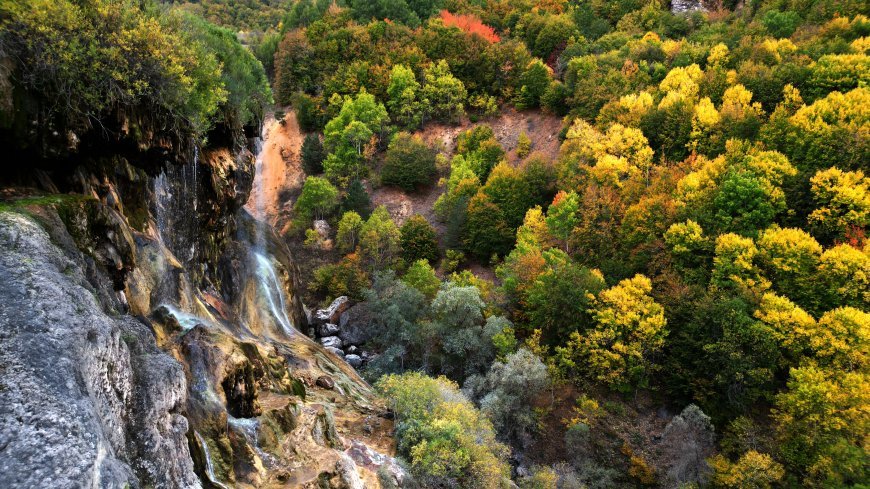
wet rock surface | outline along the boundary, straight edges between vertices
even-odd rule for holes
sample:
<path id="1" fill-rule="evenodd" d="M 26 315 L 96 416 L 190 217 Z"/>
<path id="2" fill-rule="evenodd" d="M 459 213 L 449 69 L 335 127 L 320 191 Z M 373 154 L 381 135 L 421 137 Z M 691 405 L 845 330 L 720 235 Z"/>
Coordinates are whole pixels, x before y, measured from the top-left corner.
<path id="1" fill-rule="evenodd" d="M 0 213 L 0 385 L 0 487 L 137 487 L 172 488 L 221 487 L 319 487 L 324 480 L 338 487 L 380 487 L 376 466 L 359 465 L 344 450 L 356 442 L 388 456 L 395 452 L 391 421 L 377 415 L 386 408 L 335 347 L 325 347 L 298 331 L 307 325 L 298 291 L 298 272 L 288 249 L 271 230 L 241 208 L 250 191 L 253 168 L 250 152 L 235 156 L 227 150 L 204 150 L 195 169 L 138 168 L 119 157 L 76 170 L 73 181 L 55 185 L 47 175 L 44 188 L 81 193 L 74 196 L 52 197 L 50 204 L 35 204 L 22 211 Z M 336 328 L 348 304 L 345 298 L 323 311 L 319 325 L 345 348 Z M 184 219 L 158 218 L 157 197 L 166 199 L 163 211 L 190 212 Z M 155 188 L 155 174 L 164 176 L 160 188 Z"/>
<path id="2" fill-rule="evenodd" d="M 19 214 L 0 212 L 0 275 L 5 279 L 0 291 L 0 364 L 3 395 L 0 399 L 0 444 L 3 448 L 2 487 L 114 487 L 150 485 L 156 487 L 199 487 L 186 442 L 187 420 L 177 413 L 186 400 L 186 385 L 180 364 L 157 349 L 148 327 L 132 317 L 111 315 L 98 300 L 93 286 L 87 281 L 85 259 L 71 250 L 61 250 L 34 221 Z"/>

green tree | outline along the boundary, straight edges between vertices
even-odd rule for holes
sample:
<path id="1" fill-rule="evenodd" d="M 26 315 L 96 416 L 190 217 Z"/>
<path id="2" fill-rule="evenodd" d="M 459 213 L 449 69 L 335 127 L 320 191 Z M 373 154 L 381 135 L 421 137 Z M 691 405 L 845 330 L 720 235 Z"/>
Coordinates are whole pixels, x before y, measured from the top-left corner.
<path id="1" fill-rule="evenodd" d="M 394 136 L 387 149 L 381 173 L 381 180 L 384 184 L 397 186 L 407 191 L 412 191 L 431 182 L 432 178 L 436 171 L 435 162 L 435 154 L 423 141 L 419 135 L 413 136 L 403 131 Z"/>
<path id="2" fill-rule="evenodd" d="M 369 147 L 373 139 L 384 132 L 389 119 L 383 104 L 377 102 L 374 96 L 362 88 L 356 97 L 345 99 L 338 115 L 327 123 L 324 130 L 324 145 L 329 154 L 324 163 L 325 174 L 331 179 L 345 187 L 351 180 L 364 176 L 366 169 L 365 165 L 369 156 Z"/>
<path id="3" fill-rule="evenodd" d="M 541 99 L 549 87 L 551 79 L 550 70 L 544 63 L 535 58 L 528 66 L 520 78 L 520 89 L 515 104 L 519 110 L 539 107 L 541 103 Z"/>
<path id="4" fill-rule="evenodd" d="M 363 219 L 367 219 L 371 213 L 372 209 L 370 197 L 363 184 L 359 179 L 355 179 L 350 184 L 342 199 L 341 205 L 341 209 L 345 211 L 356 211 Z"/>
<path id="5" fill-rule="evenodd" d="M 347 211 L 342 216 L 338 224 L 336 239 L 336 243 L 340 251 L 349 252 L 355 250 L 358 243 L 363 224 L 363 221 L 359 214 L 354 211 Z"/>
<path id="6" fill-rule="evenodd" d="M 425 296 L 430 299 L 434 298 L 441 284 L 440 279 L 436 276 L 435 271 L 426 259 L 420 259 L 413 262 L 406 272 L 402 279 L 405 283 L 421 292 Z"/>
<path id="7" fill-rule="evenodd" d="M 306 175 L 317 175 L 323 173 L 323 161 L 325 157 L 324 150 L 320 137 L 315 133 L 306 135 L 301 148 L 301 161 L 303 170 Z"/>
<path id="8" fill-rule="evenodd" d="M 577 331 L 584 331 L 592 325 L 592 318 L 589 311 L 593 297 L 602 291 L 605 287 L 604 279 L 599 272 L 582 267 L 574 262 L 565 252 L 555 248 L 543 252 L 545 266 L 543 270 L 534 280 L 526 292 L 525 309 L 531 329 L 541 329 L 545 341 L 550 344 L 559 344 L 565 342 L 571 334 Z"/>
<path id="9" fill-rule="evenodd" d="M 415 214 L 406 221 L 400 229 L 401 239 L 402 256 L 407 263 L 412 263 L 422 260 L 426 260 L 430 263 L 436 263 L 440 253 L 439 252 L 437 234 L 435 230 L 423 216 Z"/>
<path id="10" fill-rule="evenodd" d="M 463 82 L 453 76 L 446 61 L 441 60 L 424 70 L 425 83 L 422 89 L 422 102 L 428 118 L 450 122 L 457 122 L 465 113 L 464 105 L 467 97 L 467 93 Z"/>
<path id="11" fill-rule="evenodd" d="M 393 121 L 400 126 L 408 129 L 412 129 L 420 126 L 422 122 L 423 107 L 418 99 L 420 95 L 420 85 L 411 69 L 401 64 L 393 65 L 390 77 L 390 81 L 387 91 L 388 100 L 387 105 Z"/>
<path id="12" fill-rule="evenodd" d="M 465 228 L 462 234 L 463 245 L 465 249 L 479 260 L 487 260 L 494 254 L 503 256 L 509 252 L 514 240 L 515 230 L 509 227 L 500 208 L 483 192 L 478 192 L 468 203 Z"/>
<path id="13" fill-rule="evenodd" d="M 305 181 L 300 195 L 295 204 L 294 209 L 299 216 L 305 219 L 322 219 L 331 213 L 338 206 L 338 190 L 327 180 L 323 178 L 312 176 L 308 176 Z"/>
<path id="14" fill-rule="evenodd" d="M 545 221 L 550 234 L 564 243 L 565 251 L 570 253 L 570 246 L 569 241 L 572 233 L 579 221 L 579 198 L 575 192 L 568 192 L 560 191 L 556 196 L 547 211 L 547 216 Z"/>
<path id="15" fill-rule="evenodd" d="M 401 236 L 398 228 L 393 221 L 385 207 L 379 206 L 371 215 L 362 227 L 360 233 L 360 255 L 371 269 L 382 270 L 396 266 L 401 250 L 400 240 Z"/>

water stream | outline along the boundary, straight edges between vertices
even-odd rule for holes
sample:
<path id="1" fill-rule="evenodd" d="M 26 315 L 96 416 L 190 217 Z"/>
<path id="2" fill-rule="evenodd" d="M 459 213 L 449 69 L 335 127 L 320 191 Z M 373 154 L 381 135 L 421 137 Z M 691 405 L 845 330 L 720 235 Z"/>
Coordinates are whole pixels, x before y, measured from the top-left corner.
<path id="1" fill-rule="evenodd" d="M 257 276 L 262 290 L 269 305 L 270 309 L 272 315 L 288 336 L 294 335 L 296 331 L 292 322 L 286 314 L 286 303 L 282 285 L 278 278 L 277 274 L 271 259 L 256 251 L 255 256 L 257 263 Z"/>
<path id="2" fill-rule="evenodd" d="M 217 480 L 214 471 L 214 467 L 209 449 L 205 439 L 200 434 L 198 431 L 194 431 L 194 435 L 202 450 L 205 458 L 206 468 L 206 475 L 212 484 L 223 489 L 229 489 L 229 487 Z"/>

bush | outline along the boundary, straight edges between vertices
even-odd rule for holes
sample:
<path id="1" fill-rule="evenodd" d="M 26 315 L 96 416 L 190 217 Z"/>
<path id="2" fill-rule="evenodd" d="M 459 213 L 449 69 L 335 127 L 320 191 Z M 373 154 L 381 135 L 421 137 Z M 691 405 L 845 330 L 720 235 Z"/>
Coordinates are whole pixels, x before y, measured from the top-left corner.
<path id="1" fill-rule="evenodd" d="M 399 187 L 407 191 L 411 191 L 430 182 L 436 171 L 435 164 L 435 153 L 425 144 L 420 136 L 413 136 L 403 131 L 394 136 L 388 147 L 381 173 L 381 180 L 383 184 Z"/>
<path id="2" fill-rule="evenodd" d="M 401 375 L 390 375 L 382 378 L 376 386 L 388 400 L 396 416 L 396 435 L 399 453 L 411 460 L 411 471 L 424 487 L 471 487 L 484 489 L 504 487 L 511 471 L 506 461 L 509 450 L 496 441 L 492 425 L 459 391 L 456 384 L 443 377 L 431 378 L 419 373 L 414 372 Z"/>
<path id="3" fill-rule="evenodd" d="M 422 259 L 426 260 L 430 263 L 436 263 L 439 256 L 437 234 L 434 228 L 421 215 L 414 215 L 406 221 L 400 229 L 401 235 L 401 239 L 402 255 L 406 263 L 412 263 Z"/>
<path id="4" fill-rule="evenodd" d="M 358 301 L 362 300 L 364 291 L 370 284 L 368 276 L 361 266 L 359 255 L 352 253 L 343 258 L 339 263 L 326 265 L 316 269 L 314 273 L 314 279 L 309 287 L 314 292 L 324 297 L 329 302 L 340 296 L 348 296 L 351 300 Z"/>
<path id="5" fill-rule="evenodd" d="M 315 134 L 307 134 L 301 148 L 301 162 L 303 170 L 306 175 L 318 175 L 323 173 L 323 161 L 325 158 L 325 152 L 319 135 Z"/>

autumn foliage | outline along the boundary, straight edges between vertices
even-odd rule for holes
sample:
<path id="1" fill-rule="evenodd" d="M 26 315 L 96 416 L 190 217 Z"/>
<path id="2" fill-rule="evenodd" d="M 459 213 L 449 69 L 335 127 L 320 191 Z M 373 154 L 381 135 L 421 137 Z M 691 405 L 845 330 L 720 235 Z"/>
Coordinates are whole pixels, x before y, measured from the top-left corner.
<path id="1" fill-rule="evenodd" d="M 491 43 L 495 43 L 500 41 L 500 37 L 495 32 L 493 28 L 483 23 L 477 16 L 470 14 L 453 14 L 446 10 L 442 10 L 439 15 L 445 26 L 452 27 L 456 27 L 470 34 L 477 34 Z"/>

